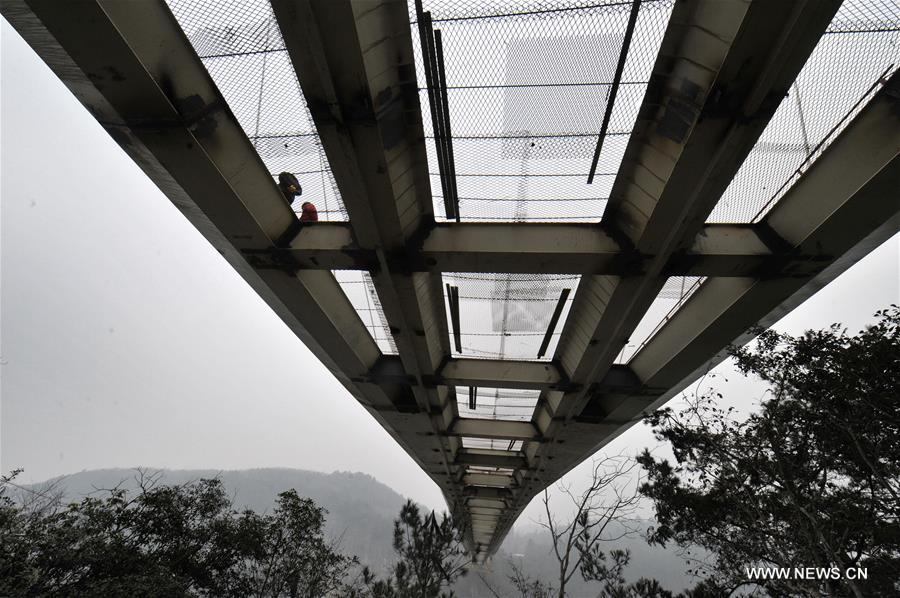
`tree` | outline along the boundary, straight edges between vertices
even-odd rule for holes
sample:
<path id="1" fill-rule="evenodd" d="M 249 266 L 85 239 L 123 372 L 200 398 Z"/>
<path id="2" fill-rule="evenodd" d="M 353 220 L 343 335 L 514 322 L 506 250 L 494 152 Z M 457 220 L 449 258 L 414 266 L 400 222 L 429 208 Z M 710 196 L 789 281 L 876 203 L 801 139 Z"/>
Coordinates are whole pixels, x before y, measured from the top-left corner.
<path id="1" fill-rule="evenodd" d="M 666 408 L 647 417 L 658 439 L 670 442 L 676 461 L 674 465 L 645 452 L 639 459 L 649 475 L 640 492 L 653 500 L 659 525 L 650 538 L 661 545 L 672 540 L 682 547 L 700 546 L 714 553 L 714 560 L 697 567 L 708 576 L 707 585 L 726 595 L 741 586 L 753 586 L 776 595 L 803 596 L 895 596 L 900 589 L 900 435 L 900 309 L 896 306 L 876 314 L 877 323 L 851 337 L 837 325 L 796 338 L 771 331 L 760 334 L 755 347 L 731 350 L 740 372 L 756 375 L 770 385 L 770 393 L 758 412 L 742 419 L 714 404 L 721 395 L 711 390 L 697 394 L 682 413 Z M 817 567 L 828 571 L 825 579 L 749 580 L 748 567 Z M 845 571 L 866 568 L 868 580 L 847 579 Z"/>
<path id="2" fill-rule="evenodd" d="M 238 537 L 250 537 L 252 558 L 242 560 L 239 564 L 240 577 L 247 587 L 248 595 L 314 598 L 331 595 L 342 587 L 344 579 L 357 560 L 338 553 L 333 543 L 326 541 L 322 532 L 325 522 L 325 510 L 309 499 L 299 497 L 294 490 L 279 494 L 274 511 L 271 516 L 261 516 L 247 510 L 238 521 Z"/>
<path id="3" fill-rule="evenodd" d="M 533 579 L 529 577 L 511 560 L 507 561 L 511 571 L 508 579 L 515 589 L 520 598 L 551 598 L 555 593 L 555 588 L 550 584 L 538 579 Z M 484 584 L 487 585 L 487 580 Z M 496 592 L 493 593 L 497 596 Z"/>
<path id="4" fill-rule="evenodd" d="M 607 546 L 634 532 L 628 525 L 639 504 L 640 496 L 637 490 L 641 480 L 634 459 L 620 455 L 596 459 L 593 463 L 590 485 L 580 494 L 575 494 L 570 487 L 560 485 L 560 489 L 571 501 L 575 508 L 574 517 L 562 522 L 551 512 L 549 490 L 544 491 L 543 500 L 547 521 L 539 523 L 550 532 L 553 552 L 558 564 L 556 593 L 559 598 L 566 596 L 566 588 L 573 576 L 579 572 L 585 581 L 601 583 L 600 596 L 644 596 L 637 593 L 643 588 L 659 587 L 654 581 L 640 579 L 640 586 L 626 583 L 623 572 L 630 559 L 628 551 L 616 549 L 606 550 Z M 527 589 L 535 583 L 526 578 L 516 585 Z M 518 577 L 524 577 L 517 571 Z"/>
<path id="5" fill-rule="evenodd" d="M 15 486 L 10 476 L 0 479 L 0 595 L 157 596 L 266 596 L 319 597 L 334 592 L 356 560 L 338 553 L 323 537 L 324 509 L 290 491 L 279 494 L 273 514 L 236 513 L 219 480 L 201 480 L 180 486 L 158 485 L 159 476 L 139 474 L 137 492 L 128 492 L 119 487 L 102 491 L 77 503 L 65 505 L 55 495 L 34 496 L 24 502 L 14 501 L 8 491 Z"/>
<path id="6" fill-rule="evenodd" d="M 364 591 L 374 598 L 422 598 L 453 597 L 452 591 L 444 592 L 444 588 L 449 587 L 466 572 L 465 568 L 471 561 L 466 555 L 462 542 L 464 530 L 454 519 L 445 514 L 438 520 L 433 511 L 427 515 L 420 513 L 418 506 L 407 500 L 394 524 L 393 546 L 399 557 L 387 578 L 380 580 L 366 568 L 363 573 Z"/>

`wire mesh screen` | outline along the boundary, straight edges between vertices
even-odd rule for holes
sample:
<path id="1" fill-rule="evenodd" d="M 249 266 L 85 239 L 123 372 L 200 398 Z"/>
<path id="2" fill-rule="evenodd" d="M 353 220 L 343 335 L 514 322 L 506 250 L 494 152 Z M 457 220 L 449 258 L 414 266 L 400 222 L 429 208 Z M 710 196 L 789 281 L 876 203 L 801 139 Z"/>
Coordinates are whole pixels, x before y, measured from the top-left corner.
<path id="1" fill-rule="evenodd" d="M 632 4 L 618 0 L 599 2 L 541 0 L 532 2 L 451 0 L 424 0 L 424 9 L 431 12 L 435 28 L 442 30 L 447 88 L 460 215 L 464 221 L 598 221 L 601 217 L 628 140 L 673 4 L 672 0 L 645 0 L 641 5 L 594 181 L 590 186 L 586 183 Z M 419 89 L 435 210 L 439 219 L 445 214 L 427 90 Z M 410 17 L 420 86 L 425 82 L 415 12 L 410 1 Z"/>
<path id="2" fill-rule="evenodd" d="M 623 364 L 628 362 L 684 304 L 689 297 L 697 290 L 705 279 L 705 277 L 693 277 L 677 276 L 668 278 L 666 282 L 636 327 L 629 340 L 616 359 L 616 363 Z"/>
<path id="3" fill-rule="evenodd" d="M 463 448 L 488 449 L 510 451 L 517 452 L 522 450 L 523 441 L 519 440 L 491 439 L 467 437 L 462 437 L 461 440 Z"/>
<path id="4" fill-rule="evenodd" d="M 559 302 L 563 289 L 571 289 L 542 360 L 549 360 L 554 352 L 581 276 L 571 275 L 493 274 L 481 273 L 443 273 L 446 294 L 446 284 L 457 287 L 459 294 L 460 334 L 462 342 L 462 353 L 453 349 L 453 355 L 477 358 L 536 360 L 539 349 L 549 326 L 553 312 Z M 453 336 L 453 325 L 448 305 L 448 329 Z"/>
<path id="5" fill-rule="evenodd" d="M 320 220 L 346 221 L 347 215 L 285 46 L 268 0 L 167 0 L 168 5 L 241 126 L 274 178 L 281 172 L 292 172 L 303 186 L 303 195 L 294 201 L 294 210 L 299 213 L 303 201 L 315 203 Z"/>
<path id="6" fill-rule="evenodd" d="M 900 2 L 878 0 L 846 0 L 839 10 L 757 143 L 709 217 L 708 222 L 723 223 L 727 222 L 744 223 L 759 219 L 771 208 L 865 104 L 867 93 L 886 71 L 900 63 Z"/>
<path id="7" fill-rule="evenodd" d="M 370 274 L 366 271 L 336 270 L 332 272 L 368 331 L 384 354 L 397 354 L 398 352 Z"/>
<path id="8" fill-rule="evenodd" d="M 468 387 L 456 387 L 456 394 L 459 417 L 482 419 L 517 421 L 531 421 L 540 394 L 540 390 L 520 389 L 488 388 L 477 387 L 475 409 L 470 409 Z"/>

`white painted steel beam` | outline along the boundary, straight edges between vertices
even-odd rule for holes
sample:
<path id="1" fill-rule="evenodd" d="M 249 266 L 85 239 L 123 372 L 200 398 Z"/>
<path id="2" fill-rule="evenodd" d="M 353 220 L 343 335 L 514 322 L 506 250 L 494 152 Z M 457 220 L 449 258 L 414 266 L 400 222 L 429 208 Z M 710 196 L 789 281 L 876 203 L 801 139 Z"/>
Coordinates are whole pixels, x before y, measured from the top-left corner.
<path id="1" fill-rule="evenodd" d="M 439 372 L 440 382 L 447 385 L 490 387 L 522 389 L 537 389 L 554 388 L 563 382 L 557 367 L 551 363 L 522 361 L 485 359 L 454 358 L 447 361 Z"/>
<path id="2" fill-rule="evenodd" d="M 462 480 L 464 484 L 469 485 L 484 486 L 511 487 L 515 485 L 515 480 L 514 476 L 506 474 L 468 473 L 463 476 Z M 499 517 L 499 514 L 489 514 L 479 513 L 483 517 Z M 470 513 L 474 513 L 472 510 Z"/>
<path id="3" fill-rule="evenodd" d="M 636 276 L 644 273 L 646 264 L 654 257 L 623 248 L 597 225 L 558 224 L 459 223 L 434 225 L 420 245 L 384 256 L 391 271 L 428 272 L 468 272 Z M 787 255 L 767 245 L 756 225 L 711 224 L 703 227 L 688 250 L 675 253 L 663 269 L 668 275 L 703 276 L 754 276 L 773 269 L 772 265 L 789 260 L 799 269 L 814 262 L 815 255 Z M 362 249 L 354 240 L 351 224 L 336 222 L 304 227 L 287 248 L 255 255 L 260 264 L 278 268 L 371 270 L 380 267 L 375 251 Z"/>
<path id="4" fill-rule="evenodd" d="M 447 432 L 453 436 L 492 439 L 521 440 L 540 440 L 540 433 L 531 422 L 485 419 L 458 418 Z"/>
<path id="5" fill-rule="evenodd" d="M 441 281 L 437 274 L 399 270 L 387 258 L 405 249 L 434 218 L 406 2 L 374 2 L 273 0 L 272 6 L 290 57 L 347 212 L 353 241 L 373 258 L 369 268 L 387 324 L 398 351 L 403 378 L 408 379 L 415 402 L 403 408 L 413 428 L 428 429 L 416 458 L 429 464 L 424 469 L 440 487 L 455 513 L 463 496 L 454 455 L 460 441 L 446 433 L 457 415 L 454 390 L 430 383 L 450 351 Z"/>

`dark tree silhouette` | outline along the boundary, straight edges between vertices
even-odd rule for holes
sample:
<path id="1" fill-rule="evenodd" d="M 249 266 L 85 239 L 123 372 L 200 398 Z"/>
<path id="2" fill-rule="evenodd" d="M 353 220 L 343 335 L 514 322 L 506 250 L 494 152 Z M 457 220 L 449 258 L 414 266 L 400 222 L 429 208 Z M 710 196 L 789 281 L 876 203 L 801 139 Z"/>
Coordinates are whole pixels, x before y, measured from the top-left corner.
<path id="1" fill-rule="evenodd" d="M 290 491 L 279 494 L 272 514 L 260 515 L 250 511 L 236 513 L 219 480 L 201 480 L 179 486 L 158 485 L 158 476 L 140 474 L 137 491 L 130 492 L 117 488 L 102 490 L 78 503 L 63 505 L 57 494 L 29 495 L 28 501 L 15 501 L 9 494 L 15 483 L 9 475 L 0 481 L 0 596 L 269 596 L 318 597 L 336 593 L 356 559 L 342 555 L 323 537 L 324 509 Z"/>
<path id="2" fill-rule="evenodd" d="M 560 485 L 559 489 L 571 502 L 575 509 L 573 518 L 562 522 L 551 510 L 549 492 L 545 489 L 543 497 L 546 520 L 539 522 L 551 534 L 553 553 L 559 565 L 555 588 L 558 598 L 566 597 L 566 586 L 575 574 L 579 572 L 586 581 L 596 581 L 603 584 L 612 583 L 621 578 L 621 572 L 628 560 L 627 552 L 620 550 L 607 550 L 607 546 L 631 533 L 628 523 L 638 505 L 639 497 L 637 490 L 638 475 L 637 466 L 633 459 L 621 455 L 596 459 L 593 463 L 590 484 L 582 493 L 576 494 L 567 486 Z"/>
<path id="3" fill-rule="evenodd" d="M 509 579 L 522 598 L 563 598 L 569 594 L 568 587 L 577 573 L 586 581 L 596 583 L 598 598 L 672 598 L 672 593 L 664 590 L 656 580 L 643 578 L 631 584 L 625 580 L 624 572 L 630 561 L 630 551 L 614 547 L 618 541 L 635 533 L 631 525 L 640 500 L 638 489 L 641 479 L 637 463 L 632 457 L 618 456 L 597 458 L 593 461 L 589 486 L 580 493 L 575 493 L 568 487 L 560 484 L 559 489 L 562 495 L 567 497 L 574 508 L 571 519 L 562 519 L 551 509 L 549 492 L 545 490 L 543 498 L 546 520 L 539 522 L 550 534 L 552 552 L 557 570 L 555 585 L 527 576 L 522 569 L 511 563 L 513 574 Z"/>
<path id="4" fill-rule="evenodd" d="M 452 518 L 444 514 L 439 520 L 433 511 L 429 514 L 423 514 L 411 500 L 403 506 L 394 524 L 393 547 L 399 558 L 386 578 L 380 580 L 367 569 L 363 571 L 363 587 L 358 589 L 355 596 L 371 596 L 375 598 L 422 598 L 453 597 L 453 592 L 448 589 L 458 578 L 466 573 L 466 568 L 471 562 L 463 547 L 463 528 Z"/>
<path id="5" fill-rule="evenodd" d="M 641 491 L 655 503 L 658 524 L 651 539 L 660 544 L 672 541 L 683 547 L 700 546 L 713 553 L 712 561 L 698 563 L 698 570 L 708 576 L 707 585 L 726 595 L 741 586 L 756 586 L 778 596 L 896 596 L 900 591 L 900 355 L 900 309 L 894 306 L 877 314 L 878 322 L 852 337 L 837 325 L 796 338 L 771 331 L 761 333 L 754 348 L 735 349 L 732 353 L 741 371 L 764 379 L 772 388 L 760 411 L 738 421 L 731 410 L 718 409 L 714 390 L 698 394 L 683 413 L 665 409 L 648 416 L 658 439 L 670 442 L 677 463 L 656 459 L 647 451 L 639 459 L 650 476 Z M 821 579 L 749 580 L 747 567 L 817 567 L 836 571 Z M 849 579 L 845 572 L 859 567 L 867 570 L 868 580 Z"/>

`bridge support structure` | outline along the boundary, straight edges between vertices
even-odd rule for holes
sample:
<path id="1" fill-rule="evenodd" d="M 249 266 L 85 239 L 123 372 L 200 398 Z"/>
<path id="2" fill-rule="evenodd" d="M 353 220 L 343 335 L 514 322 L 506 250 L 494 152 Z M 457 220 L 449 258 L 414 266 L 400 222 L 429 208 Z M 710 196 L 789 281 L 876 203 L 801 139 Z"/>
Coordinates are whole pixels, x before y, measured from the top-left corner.
<path id="1" fill-rule="evenodd" d="M 406 2 L 273 0 L 273 11 L 350 219 L 299 227 L 269 173 L 164 2 L 5 0 L 0 7 L 3 14 L 105 129 L 231 265 L 441 488 L 453 512 L 468 522 L 468 548 L 482 561 L 496 551 L 517 516 L 534 496 L 724 358 L 726 346 L 748 340 L 754 326 L 772 324 L 900 228 L 900 79 L 894 74 L 766 216 L 751 224 L 719 225 L 704 222 L 758 138 L 837 9 L 837 1 L 693 0 L 676 4 L 604 218 L 597 224 L 435 223 Z M 443 295 L 442 272 L 580 274 L 582 278 L 551 361 L 487 360 L 453 356 Z M 706 276 L 703 284 L 625 365 L 614 361 L 669 275 Z M 540 395 L 531 421 L 464 418 L 458 414 L 456 386 L 533 390 Z M 398 354 L 384 355 L 333 276 L 334 270 L 364 270 L 370 273 Z M 467 438 L 508 441 L 509 450 L 474 447 Z"/>

